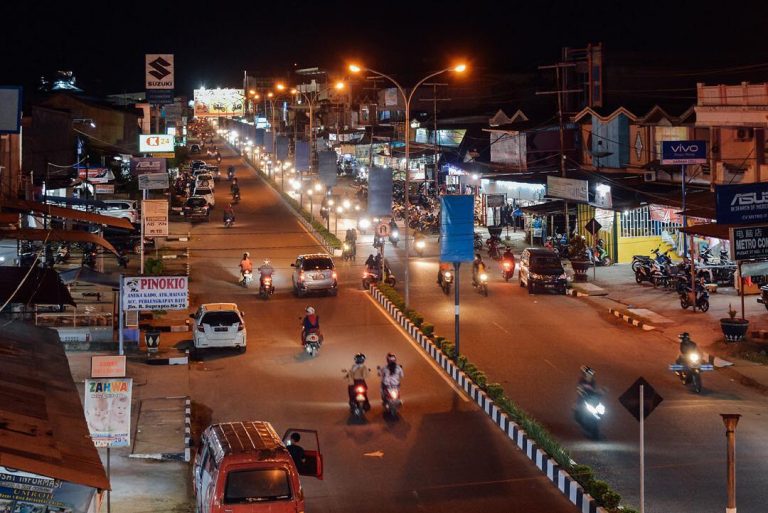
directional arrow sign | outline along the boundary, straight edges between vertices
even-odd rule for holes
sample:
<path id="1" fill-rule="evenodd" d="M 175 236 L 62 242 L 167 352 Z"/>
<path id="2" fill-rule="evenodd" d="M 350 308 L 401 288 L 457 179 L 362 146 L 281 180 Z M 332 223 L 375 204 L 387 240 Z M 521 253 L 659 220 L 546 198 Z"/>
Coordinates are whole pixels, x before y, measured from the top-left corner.
<path id="1" fill-rule="evenodd" d="M 644 404 L 643 419 L 647 418 L 652 411 L 664 400 L 644 378 L 640 377 L 619 397 L 619 401 L 639 422 L 640 418 L 640 386 L 643 385 Z"/>
<path id="2" fill-rule="evenodd" d="M 384 454 L 383 451 L 379 450 L 378 451 L 366 453 L 364 453 L 364 456 L 371 457 L 382 458 Z"/>

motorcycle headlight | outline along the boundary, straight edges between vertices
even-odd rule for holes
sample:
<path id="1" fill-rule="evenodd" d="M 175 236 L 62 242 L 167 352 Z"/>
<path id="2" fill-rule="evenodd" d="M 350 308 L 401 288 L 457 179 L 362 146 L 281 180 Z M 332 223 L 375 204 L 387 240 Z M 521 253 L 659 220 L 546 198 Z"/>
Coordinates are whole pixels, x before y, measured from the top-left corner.
<path id="1" fill-rule="evenodd" d="M 603 415 L 604 415 L 606 410 L 604 405 L 602 403 L 598 403 L 598 404 L 595 408 L 598 414 Z"/>
<path id="2" fill-rule="evenodd" d="M 480 275 L 480 280 L 483 281 L 487 281 L 488 279 L 488 275 L 484 273 Z"/>
<path id="3" fill-rule="evenodd" d="M 588 412 L 594 415 L 597 414 L 597 408 L 588 402 L 585 402 L 585 407 Z"/>
<path id="4" fill-rule="evenodd" d="M 700 358 L 700 356 L 698 353 L 694 352 L 688 354 L 688 358 L 691 363 L 695 363 L 699 362 Z"/>
<path id="5" fill-rule="evenodd" d="M 398 238 L 399 236 L 399 232 L 397 230 L 393 230 L 391 233 L 391 236 L 394 238 Z"/>
<path id="6" fill-rule="evenodd" d="M 343 249 L 345 250 L 349 250 L 350 248 L 349 244 L 345 243 L 343 245 Z"/>
<path id="7" fill-rule="evenodd" d="M 452 276 L 451 272 L 445 272 L 444 276 L 446 279 L 450 279 Z"/>
<path id="8" fill-rule="evenodd" d="M 416 247 L 420 249 L 426 248 L 425 247 L 425 242 L 422 240 L 420 240 L 416 242 Z"/>

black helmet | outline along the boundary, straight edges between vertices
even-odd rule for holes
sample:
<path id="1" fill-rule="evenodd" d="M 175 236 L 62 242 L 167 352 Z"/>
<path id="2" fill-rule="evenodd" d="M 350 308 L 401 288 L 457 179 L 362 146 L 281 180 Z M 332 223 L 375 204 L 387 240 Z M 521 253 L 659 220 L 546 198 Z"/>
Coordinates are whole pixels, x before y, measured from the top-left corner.
<path id="1" fill-rule="evenodd" d="M 354 357 L 354 359 L 355 363 L 359 364 L 363 364 L 365 362 L 366 356 L 362 353 L 357 353 Z"/>
<path id="2" fill-rule="evenodd" d="M 690 340 L 690 336 L 689 333 L 685 332 L 684 332 L 680 334 L 679 333 L 678 337 L 680 341 L 689 340 Z"/>
<path id="3" fill-rule="evenodd" d="M 594 376 L 595 372 L 591 367 L 585 365 L 581 367 L 581 371 L 585 376 Z"/>
<path id="4" fill-rule="evenodd" d="M 388 363 L 396 363 L 397 361 L 396 355 L 393 353 L 388 353 L 386 357 Z"/>

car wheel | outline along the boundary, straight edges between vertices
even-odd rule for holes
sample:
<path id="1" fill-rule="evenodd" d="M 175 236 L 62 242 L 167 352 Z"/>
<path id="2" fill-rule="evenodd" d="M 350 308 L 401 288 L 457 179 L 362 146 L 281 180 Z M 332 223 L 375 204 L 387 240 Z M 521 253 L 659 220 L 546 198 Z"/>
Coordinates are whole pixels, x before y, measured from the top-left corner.
<path id="1" fill-rule="evenodd" d="M 327 292 L 328 295 L 332 297 L 338 296 L 337 295 L 338 293 L 338 289 L 329 289 Z"/>

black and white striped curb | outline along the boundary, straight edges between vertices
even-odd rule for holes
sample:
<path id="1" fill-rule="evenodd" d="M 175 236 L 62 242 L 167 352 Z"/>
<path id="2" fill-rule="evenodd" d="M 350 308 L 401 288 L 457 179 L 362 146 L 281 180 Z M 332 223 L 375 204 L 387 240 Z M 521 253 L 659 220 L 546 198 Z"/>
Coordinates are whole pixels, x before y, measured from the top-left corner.
<path id="1" fill-rule="evenodd" d="M 654 330 L 655 327 L 631 316 L 619 310 L 613 308 L 609 308 L 608 311 L 612 314 L 618 318 L 622 319 L 629 324 L 633 326 L 638 327 L 644 330 Z"/>
<path id="2" fill-rule="evenodd" d="M 377 288 L 372 286 L 369 292 L 405 330 L 430 356 L 474 401 L 490 418 L 526 455 L 569 500 L 578 507 L 582 513 L 606 513 L 605 509 L 598 506 L 594 499 L 582 489 L 575 479 L 562 469 L 558 463 L 537 446 L 533 440 L 529 439 L 524 431 L 502 411 L 486 393 L 482 390 L 462 371 L 414 324 Z"/>
<path id="3" fill-rule="evenodd" d="M 192 445 L 191 430 L 191 400 L 188 396 L 185 400 L 185 439 L 184 462 L 191 462 L 191 449 Z"/>

